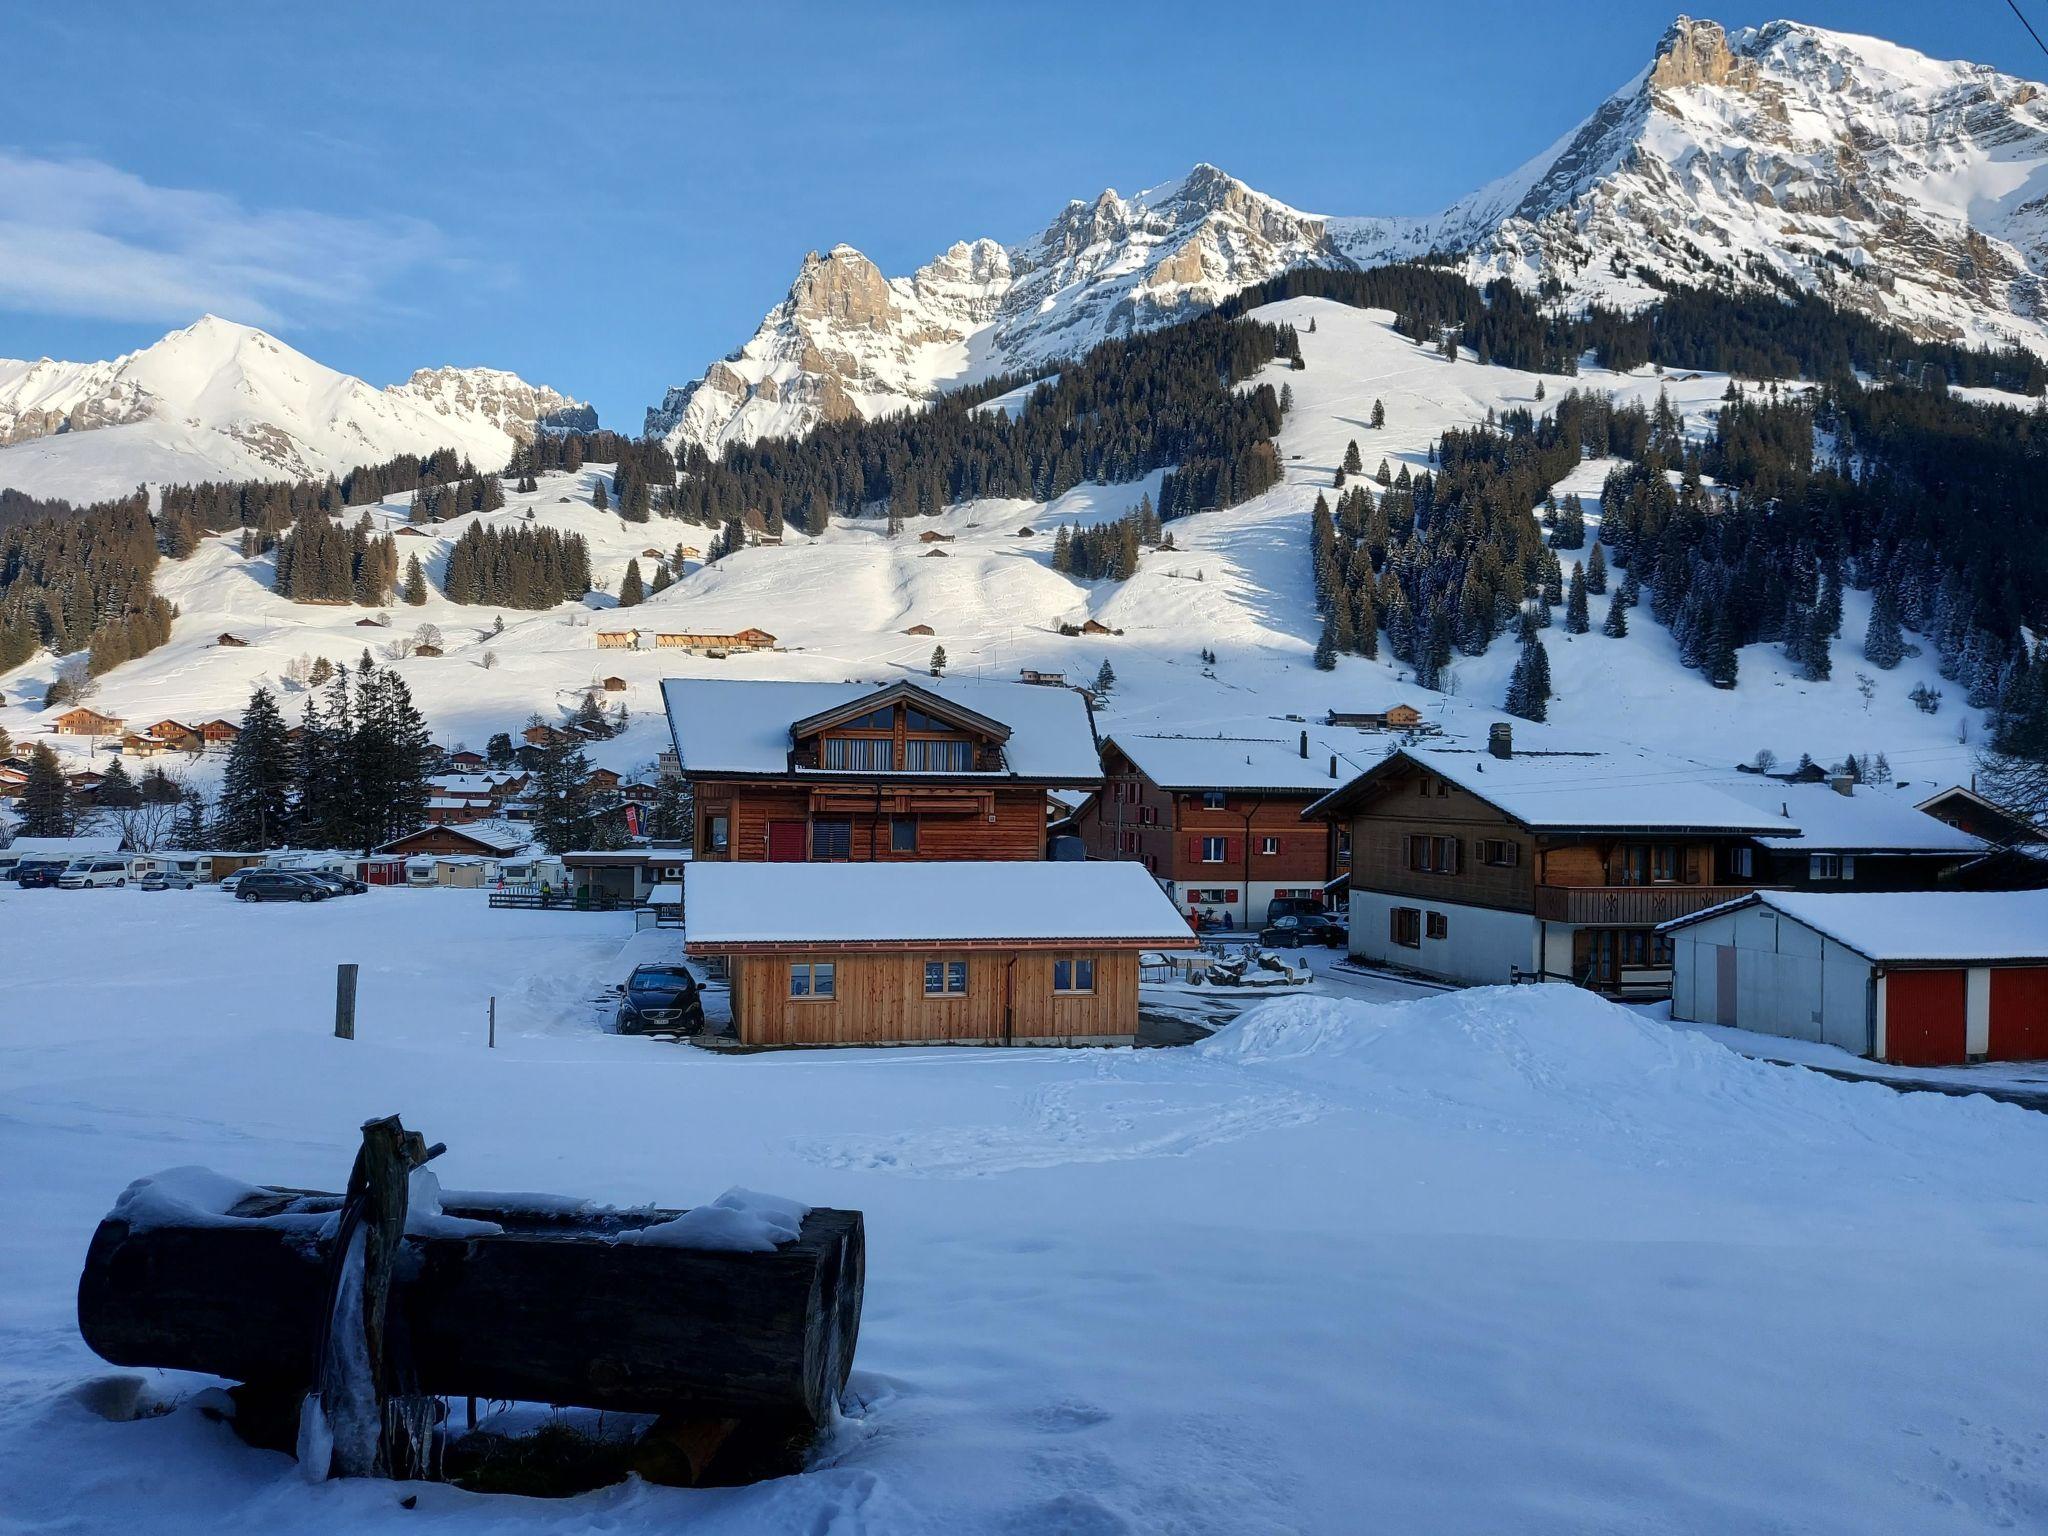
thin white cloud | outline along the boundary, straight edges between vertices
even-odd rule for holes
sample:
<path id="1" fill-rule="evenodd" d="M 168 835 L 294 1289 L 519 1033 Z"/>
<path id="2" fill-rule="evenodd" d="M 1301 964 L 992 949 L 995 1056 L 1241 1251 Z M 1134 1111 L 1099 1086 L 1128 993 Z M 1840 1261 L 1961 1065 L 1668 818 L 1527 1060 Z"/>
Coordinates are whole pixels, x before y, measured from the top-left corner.
<path id="1" fill-rule="evenodd" d="M 0 309 L 125 321 L 182 321 L 207 311 L 266 327 L 319 323 L 389 305 L 389 289 L 404 275 L 424 268 L 457 266 L 435 226 L 419 219 L 358 220 L 295 209 L 256 210 L 223 193 L 159 186 L 101 160 L 48 158 L 0 147 Z"/>

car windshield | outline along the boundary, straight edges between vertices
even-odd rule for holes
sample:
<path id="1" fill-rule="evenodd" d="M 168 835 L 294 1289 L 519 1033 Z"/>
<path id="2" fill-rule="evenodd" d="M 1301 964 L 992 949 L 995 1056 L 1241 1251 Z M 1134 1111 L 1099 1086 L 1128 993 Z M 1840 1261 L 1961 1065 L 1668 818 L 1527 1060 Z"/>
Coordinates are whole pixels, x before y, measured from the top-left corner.
<path id="1" fill-rule="evenodd" d="M 692 986 L 692 977 L 684 970 L 663 968 L 638 970 L 631 976 L 630 985 L 637 989 L 667 989 Z"/>

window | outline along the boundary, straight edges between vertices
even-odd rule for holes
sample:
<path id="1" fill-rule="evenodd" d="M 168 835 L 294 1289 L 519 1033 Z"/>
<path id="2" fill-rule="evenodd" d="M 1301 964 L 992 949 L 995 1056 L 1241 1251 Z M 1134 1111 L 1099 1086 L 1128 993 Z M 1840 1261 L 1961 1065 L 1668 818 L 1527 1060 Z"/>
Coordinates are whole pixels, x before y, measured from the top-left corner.
<path id="1" fill-rule="evenodd" d="M 968 964 L 963 960 L 932 960 L 925 963 L 924 993 L 928 997 L 964 997 L 967 992 Z"/>
<path id="2" fill-rule="evenodd" d="M 1460 841 L 1453 837 L 1412 834 L 1406 838 L 1407 864 L 1410 871 L 1443 874 L 1458 873 Z"/>
<path id="3" fill-rule="evenodd" d="M 1421 941 L 1421 909 L 1406 907 L 1394 907 L 1389 910 L 1390 927 L 1389 936 L 1392 943 L 1404 947 L 1419 948 Z"/>
<path id="4" fill-rule="evenodd" d="M 851 858 L 851 822 L 846 820 L 819 820 L 812 824 L 812 859 L 817 860 L 843 860 Z"/>
<path id="5" fill-rule="evenodd" d="M 1227 803 L 1227 797 L 1223 791 L 1213 790 L 1203 792 L 1203 808 L 1207 810 L 1220 811 L 1226 809 Z"/>
<path id="6" fill-rule="evenodd" d="M 1426 937 L 1431 940 L 1447 940 L 1447 918 L 1444 913 L 1429 910 L 1426 914 Z"/>
<path id="7" fill-rule="evenodd" d="M 790 965 L 789 995 L 793 999 L 818 1000 L 832 1000 L 835 996 L 835 965 L 830 962 L 797 962 Z"/>
<path id="8" fill-rule="evenodd" d="M 890 850 L 896 853 L 915 853 L 918 845 L 918 825 L 916 817 L 897 817 L 892 819 L 890 830 Z"/>
<path id="9" fill-rule="evenodd" d="M 1442 798 L 1449 796 L 1451 789 L 1449 781 L 1438 778 L 1435 782 L 1435 792 L 1437 797 Z"/>
<path id="10" fill-rule="evenodd" d="M 1675 883 L 1680 877 L 1679 849 L 1674 845 L 1655 845 L 1652 849 L 1651 876 L 1653 883 Z"/>
<path id="11" fill-rule="evenodd" d="M 1664 844 L 1660 845 L 1633 845 L 1623 848 L 1621 855 L 1621 884 L 1642 885 L 1656 883 L 1676 883 L 1680 877 L 1680 851 L 1677 845 Z"/>
<path id="12" fill-rule="evenodd" d="M 1753 876 L 1753 850 L 1745 846 L 1728 849 L 1728 872 L 1733 877 L 1746 879 Z"/>
<path id="13" fill-rule="evenodd" d="M 707 846 L 710 851 L 725 852 L 729 847 L 729 816 L 722 814 L 716 814 L 708 818 L 708 837 Z"/>
<path id="14" fill-rule="evenodd" d="M 1206 863 L 1224 863 L 1226 856 L 1227 840 L 1223 837 L 1204 837 L 1202 841 L 1202 861 Z"/>
<path id="15" fill-rule="evenodd" d="M 942 733 L 955 728 L 946 722 L 938 720 L 917 709 L 906 708 L 906 729 L 913 732 Z"/>
<path id="16" fill-rule="evenodd" d="M 1263 855 L 1271 856 L 1280 853 L 1280 840 L 1276 837 L 1268 836 L 1261 839 L 1259 852 Z"/>
<path id="17" fill-rule="evenodd" d="M 1834 854 L 1812 854 L 1809 859 L 1809 878 L 1817 880 L 1847 880 L 1853 878 L 1855 861 L 1853 857 Z"/>
<path id="18" fill-rule="evenodd" d="M 928 740 L 912 739 L 905 742 L 906 770 L 925 772 L 966 772 L 972 769 L 972 744 L 962 740 Z"/>
<path id="19" fill-rule="evenodd" d="M 1513 841 L 1501 839 L 1484 839 L 1479 842 L 1481 861 L 1486 865 L 1498 867 L 1515 867 L 1519 861 L 1519 845 Z"/>
<path id="20" fill-rule="evenodd" d="M 1427 774 L 1417 778 L 1418 795 L 1427 796 L 1431 793 L 1431 779 Z"/>
<path id="21" fill-rule="evenodd" d="M 1085 994 L 1094 992 L 1095 962 L 1091 957 L 1060 957 L 1053 961 L 1053 990 L 1055 994 Z"/>
<path id="22" fill-rule="evenodd" d="M 822 762 L 827 770 L 860 771 L 888 771 L 894 768 L 894 744 L 892 738 L 832 737 L 824 740 Z"/>
<path id="23" fill-rule="evenodd" d="M 1644 967 L 1669 967 L 1673 960 L 1674 945 L 1671 937 L 1646 930 L 1623 930 L 1620 935 L 1620 959 L 1623 966 Z"/>

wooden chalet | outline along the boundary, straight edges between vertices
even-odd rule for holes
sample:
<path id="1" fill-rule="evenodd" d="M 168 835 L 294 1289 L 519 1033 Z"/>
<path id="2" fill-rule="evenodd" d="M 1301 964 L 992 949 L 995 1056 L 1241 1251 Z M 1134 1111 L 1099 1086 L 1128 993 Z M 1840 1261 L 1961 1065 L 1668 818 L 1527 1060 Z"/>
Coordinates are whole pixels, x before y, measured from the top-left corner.
<path id="1" fill-rule="evenodd" d="M 1352 711 L 1329 710 L 1325 722 L 1332 727 L 1349 727 L 1376 731 L 1417 729 L 1423 725 L 1423 714 L 1414 706 L 1403 703 L 1395 703 L 1378 710 Z"/>
<path id="2" fill-rule="evenodd" d="M 225 632 L 216 637 L 216 647 L 227 648 L 246 648 L 248 643 L 231 633 Z"/>
<path id="3" fill-rule="evenodd" d="M 685 876 L 691 955 L 722 958 L 728 969 L 735 1029 L 741 1044 L 760 1046 L 872 1045 L 885 1043 L 1026 1044 L 1128 1043 L 1137 1036 L 1140 952 L 1194 947 L 1193 937 L 1151 877 L 1137 865 L 1067 861 L 1020 865 L 982 861 L 822 866 L 696 861 Z"/>
<path id="4" fill-rule="evenodd" d="M 59 715 L 51 724 L 50 730 L 57 734 L 73 736 L 112 736 L 122 734 L 124 723 L 122 718 L 104 714 L 83 706 L 76 706 Z"/>
<path id="5" fill-rule="evenodd" d="M 1019 671 L 1019 680 L 1024 683 L 1039 686 L 1065 686 L 1066 678 L 1064 672 L 1050 672 L 1024 668 Z"/>
<path id="6" fill-rule="evenodd" d="M 1179 910 L 1192 922 L 1258 928 L 1274 898 L 1324 899 L 1324 886 L 1348 863 L 1348 847 L 1331 825 L 1304 824 L 1302 812 L 1337 786 L 1337 758 L 1302 732 L 1294 739 L 1117 735 L 1103 743 L 1104 787 L 1071 817 L 1072 832 L 1082 838 L 1089 858 L 1140 862 L 1158 879 Z"/>
<path id="7" fill-rule="evenodd" d="M 467 749 L 448 754 L 446 761 L 450 769 L 456 772 L 468 774 L 481 772 L 487 765 L 487 760 L 483 754 Z"/>
<path id="8" fill-rule="evenodd" d="M 148 727 L 146 734 L 163 742 L 173 749 L 194 753 L 204 750 L 204 738 L 199 730 L 172 719 L 163 719 Z"/>
<path id="9" fill-rule="evenodd" d="M 776 636 L 757 628 L 749 628 L 733 633 L 657 633 L 655 640 L 656 648 L 688 651 L 709 656 L 722 656 L 730 653 L 770 649 L 776 644 Z"/>
<path id="10" fill-rule="evenodd" d="M 1091 789 L 1101 778 L 1088 702 L 1078 693 L 1004 683 L 896 682 L 883 685 L 671 679 L 663 687 L 680 776 L 690 783 L 696 804 L 696 854 L 704 860 L 827 861 L 1040 860 L 1045 854 L 1045 798 L 1051 788 Z"/>
<path id="11" fill-rule="evenodd" d="M 410 524 L 400 525 L 396 532 L 399 536 L 403 536 L 419 538 L 430 537 L 423 529 Z"/>
<path id="12" fill-rule="evenodd" d="M 1703 781 L 1697 770 L 1654 754 L 1619 751 L 1516 750 L 1509 726 L 1501 724 L 1483 747 L 1457 741 L 1401 748 L 1305 810 L 1304 818 L 1333 821 L 1351 842 L 1350 949 L 1357 958 L 1466 983 L 1498 984 L 1520 979 L 1570 981 L 1609 993 L 1660 996 L 1670 988 L 1671 946 L 1658 925 L 1747 894 L 1760 882 L 1759 836 L 1800 830 Z"/>
<path id="13" fill-rule="evenodd" d="M 535 723 L 522 730 L 522 739 L 529 747 L 546 748 L 559 742 L 583 739 L 568 731 L 542 723 Z"/>
<path id="14" fill-rule="evenodd" d="M 955 540 L 955 536 L 934 530 L 925 530 L 918 535 L 919 542 L 926 544 L 932 544 L 942 542 L 951 542 Z"/>
<path id="15" fill-rule="evenodd" d="M 441 658 L 445 654 L 443 648 L 428 644 L 418 644 L 413 648 L 412 656 L 416 658 Z"/>
<path id="16" fill-rule="evenodd" d="M 1997 847 L 2015 847 L 2048 844 L 2048 831 L 1967 787 L 1952 786 L 1916 803 L 1919 811 Z"/>
<path id="17" fill-rule="evenodd" d="M 223 719 L 216 718 L 202 724 L 198 729 L 201 739 L 208 745 L 230 745 L 240 737 L 240 726 Z"/>
<path id="18" fill-rule="evenodd" d="M 611 693 L 617 693 L 626 691 L 628 685 L 624 678 L 616 675 L 604 677 L 601 681 L 601 687 L 604 692 Z"/>
<path id="19" fill-rule="evenodd" d="M 485 821 L 462 825 L 445 824 L 424 826 L 378 846 L 372 851 L 378 855 L 409 857 L 428 855 L 458 856 L 465 855 L 489 858 L 502 858 L 518 852 L 526 846 L 529 840 L 526 833 L 505 823 Z"/>
<path id="20" fill-rule="evenodd" d="M 640 633 L 636 628 L 625 630 L 601 630 L 596 632 L 596 644 L 599 649 L 637 649 Z"/>

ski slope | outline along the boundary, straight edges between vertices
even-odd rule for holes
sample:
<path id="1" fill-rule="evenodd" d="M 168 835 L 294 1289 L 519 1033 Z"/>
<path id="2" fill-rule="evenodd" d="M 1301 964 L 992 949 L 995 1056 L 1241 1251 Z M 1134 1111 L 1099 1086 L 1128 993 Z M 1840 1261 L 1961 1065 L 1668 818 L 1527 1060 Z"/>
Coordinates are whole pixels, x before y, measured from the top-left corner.
<path id="1" fill-rule="evenodd" d="M 658 715 L 660 679 L 682 675 L 846 680 L 920 676 L 941 644 L 954 674 L 1003 679 L 1029 666 L 1085 684 L 1108 659 L 1118 684 L 1098 714 L 1101 729 L 1294 736 L 1290 720 L 1407 698 L 1451 728 L 1482 733 L 1504 697 L 1514 646 L 1455 661 L 1443 694 L 1416 689 L 1398 664 L 1346 656 L 1332 674 L 1311 666 L 1317 631 L 1307 553 L 1310 508 L 1355 438 L 1370 475 L 1381 460 L 1419 472 L 1443 429 L 1484 420 L 1488 410 L 1537 407 L 1538 376 L 1461 359 L 1454 364 L 1394 333 L 1389 314 L 1300 298 L 1258 312 L 1298 326 L 1306 370 L 1272 369 L 1296 399 L 1280 437 L 1285 483 L 1243 505 L 1174 522 L 1174 550 L 1149 551 L 1125 584 L 1076 582 L 1049 565 L 1055 530 L 1120 517 L 1157 489 L 1157 475 L 1137 485 L 1080 487 L 1051 504 L 979 500 L 912 523 L 893 541 L 879 520 L 840 520 L 816 540 L 791 530 L 782 545 L 750 548 L 708 568 L 693 560 L 677 584 L 628 613 L 608 612 L 604 594 L 542 614 L 504 613 L 505 633 L 490 635 L 494 611 L 433 600 L 425 608 L 391 607 L 392 631 L 357 627 L 362 610 L 289 604 L 269 591 L 270 559 L 243 560 L 233 535 L 210 539 L 191 559 L 162 567 L 159 587 L 181 610 L 170 645 L 107 676 L 94 706 L 137 720 L 235 715 L 258 680 L 282 690 L 282 671 L 300 654 L 351 660 L 426 621 L 442 629 L 447 655 L 397 663 L 443 744 L 481 747 L 489 734 L 574 705 L 591 681 L 614 673 L 628 681 L 629 732 L 591 755 L 621 772 L 647 763 L 668 738 Z M 1807 684 L 1772 645 L 1744 648 L 1739 688 L 1723 693 L 1679 665 L 1673 639 L 1641 607 L 1621 641 L 1598 634 L 1607 598 L 1591 598 L 1593 634 L 1545 633 L 1556 689 L 1549 720 L 1561 735 L 1594 742 L 1633 741 L 1723 768 L 1768 746 L 1786 761 L 1883 751 L 1902 779 L 1966 783 L 1977 727 L 1927 655 L 1880 674 L 1859 659 L 1868 596 L 1849 591 L 1831 682 Z M 587 536 L 598 581 L 615 593 L 627 563 L 647 549 L 708 548 L 714 530 L 660 519 L 633 526 L 588 504 L 597 469 L 549 477 L 487 520 L 534 518 Z M 1576 379 L 1542 378 L 1548 401 L 1575 386 L 1651 403 L 1661 390 L 1702 431 L 1729 382 L 1724 375 L 1610 374 L 1589 365 Z M 644 631 L 768 629 L 779 650 L 718 661 L 653 651 L 597 651 L 595 630 L 630 623 Z M 0 721 L 21 740 L 38 733 L 38 702 L 56 664 L 44 657 L 0 681 Z M 401 556 L 418 552 L 435 584 L 467 517 L 398 540 Z M 1588 461 L 1568 478 L 1596 524 L 1605 462 Z M 1941 714 L 1923 715 L 1906 696 L 1921 681 L 1948 693 Z M 1062 637 L 1057 625 L 1094 617 L 1122 635 Z M 382 522 L 402 524 L 406 499 L 371 509 Z M 1385 429 L 1367 427 L 1375 399 L 1387 406 Z M 214 647 L 223 631 L 250 642 L 245 650 Z M 1859 668 L 1876 680 L 1867 702 L 1855 686 Z M 952 535 L 951 543 L 919 543 L 926 530 Z"/>

